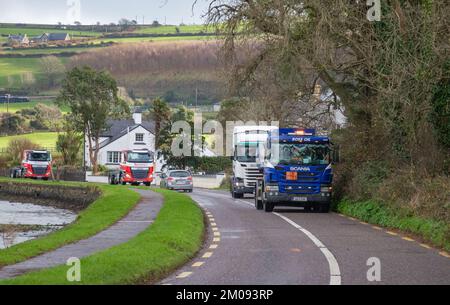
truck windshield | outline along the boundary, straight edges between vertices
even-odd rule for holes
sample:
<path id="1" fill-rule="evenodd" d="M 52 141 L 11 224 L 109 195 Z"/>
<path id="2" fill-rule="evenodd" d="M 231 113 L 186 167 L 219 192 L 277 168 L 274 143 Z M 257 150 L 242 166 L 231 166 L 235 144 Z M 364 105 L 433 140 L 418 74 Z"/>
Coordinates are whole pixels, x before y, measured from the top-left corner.
<path id="1" fill-rule="evenodd" d="M 236 153 L 236 159 L 238 162 L 245 163 L 255 163 L 258 149 L 256 145 L 251 147 L 247 146 L 237 146 Z"/>
<path id="2" fill-rule="evenodd" d="M 46 153 L 29 153 L 28 155 L 28 159 L 29 161 L 46 162 L 51 161 L 51 159 L 50 154 Z"/>
<path id="3" fill-rule="evenodd" d="M 128 162 L 135 163 L 152 163 L 153 161 L 153 154 L 149 153 L 140 153 L 132 152 L 128 154 Z"/>
<path id="4" fill-rule="evenodd" d="M 279 150 L 278 151 L 279 158 L 275 157 L 277 154 L 272 154 L 272 162 L 277 163 L 281 165 L 328 165 L 330 162 L 330 149 L 328 145 L 302 144 L 275 144 L 274 147 L 275 151 Z"/>

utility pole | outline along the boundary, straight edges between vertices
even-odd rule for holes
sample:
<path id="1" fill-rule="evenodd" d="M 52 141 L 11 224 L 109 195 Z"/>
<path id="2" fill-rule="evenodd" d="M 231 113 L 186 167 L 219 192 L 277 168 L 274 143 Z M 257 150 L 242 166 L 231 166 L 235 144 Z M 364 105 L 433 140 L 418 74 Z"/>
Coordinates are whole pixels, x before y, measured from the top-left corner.
<path id="1" fill-rule="evenodd" d="M 196 98 L 195 101 L 196 99 L 195 105 L 197 111 L 198 105 L 198 88 L 196 85 Z"/>
<path id="2" fill-rule="evenodd" d="M 7 94 L 6 97 L 7 97 L 7 101 L 6 105 L 7 113 L 9 113 L 9 107 L 10 99 L 11 95 L 9 94 Z"/>

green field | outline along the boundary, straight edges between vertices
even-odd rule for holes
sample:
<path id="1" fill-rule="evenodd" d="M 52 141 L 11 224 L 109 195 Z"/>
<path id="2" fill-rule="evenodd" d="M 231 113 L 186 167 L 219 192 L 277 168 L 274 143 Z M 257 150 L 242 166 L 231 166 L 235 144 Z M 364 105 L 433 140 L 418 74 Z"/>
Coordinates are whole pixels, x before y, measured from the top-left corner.
<path id="1" fill-rule="evenodd" d="M 92 36 L 98 36 L 102 33 L 87 31 L 76 31 L 56 29 L 40 28 L 15 27 L 0 27 L 0 35 L 9 35 L 26 34 L 30 37 L 41 35 L 44 33 L 69 33 L 70 35 L 85 36 L 87 37 Z"/>
<path id="2" fill-rule="evenodd" d="M 25 109 L 29 109 L 33 108 L 38 104 L 44 104 L 48 106 L 55 106 L 55 105 L 54 101 L 48 100 L 37 100 L 26 103 L 20 103 L 10 104 L 9 107 L 9 112 L 12 113 Z M 7 106 L 3 103 L 1 104 L 0 105 L 0 113 L 3 113 L 7 111 Z M 69 112 L 69 108 L 64 106 L 60 109 L 63 114 L 65 114 Z"/>
<path id="3" fill-rule="evenodd" d="M 41 133 L 34 133 L 23 135 L 18 136 L 14 136 L 0 137 L 0 150 L 6 148 L 11 140 L 17 138 L 25 138 L 39 145 L 43 148 L 53 148 L 56 146 L 57 136 L 58 134 L 55 132 L 45 132 Z"/>
<path id="4" fill-rule="evenodd" d="M 148 42 L 171 41 L 176 41 L 199 40 L 211 40 L 216 39 L 216 38 L 209 36 L 176 36 L 172 37 L 135 37 L 117 38 L 94 40 L 95 43 L 99 43 L 102 41 L 108 42 L 123 43 L 129 43 Z"/>
<path id="5" fill-rule="evenodd" d="M 134 33 L 149 34 L 175 34 L 177 33 L 176 28 L 180 29 L 179 30 L 179 33 L 188 33 L 213 32 L 212 28 L 208 28 L 204 25 L 188 25 L 180 26 L 168 25 L 164 25 L 166 26 L 152 27 L 142 27 L 134 31 Z"/>
<path id="6" fill-rule="evenodd" d="M 48 55 L 64 53 L 73 53 L 73 52 L 77 53 L 86 52 L 91 50 L 100 48 L 100 46 L 95 46 L 97 47 L 91 47 L 87 48 L 83 47 L 71 48 L 51 48 L 29 49 L 25 49 L 5 50 L 0 53 L 7 54 L 48 54 Z"/>

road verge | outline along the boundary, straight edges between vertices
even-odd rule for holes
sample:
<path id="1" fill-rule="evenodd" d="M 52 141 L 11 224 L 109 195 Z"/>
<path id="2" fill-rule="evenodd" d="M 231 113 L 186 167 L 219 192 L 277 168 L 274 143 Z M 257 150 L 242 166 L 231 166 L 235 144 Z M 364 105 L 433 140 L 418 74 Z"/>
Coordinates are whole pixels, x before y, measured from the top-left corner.
<path id="1" fill-rule="evenodd" d="M 162 190 L 154 190 L 164 196 L 165 202 L 154 223 L 147 229 L 130 241 L 85 258 L 81 260 L 81 282 L 68 282 L 67 273 L 70 267 L 60 266 L 31 273 L 9 280 L 1 281 L 0 284 L 29 285 L 47 285 L 52 284 L 61 285 L 84 284 L 142 284 L 155 283 L 193 258 L 202 246 L 205 229 L 203 214 L 201 210 L 191 198 L 183 194 Z"/>
<path id="2" fill-rule="evenodd" d="M 95 185 L 100 189 L 101 193 L 100 197 L 87 208 L 79 213 L 77 220 L 75 222 L 60 230 L 38 239 L 19 244 L 7 249 L 0 250 L 0 267 L 15 264 L 66 245 L 89 237 L 109 227 L 125 216 L 139 201 L 140 195 L 133 191 L 121 186 Z M 87 187 L 89 184 L 81 183 L 59 182 L 46 182 L 23 180 L 14 180 L 14 183 L 23 183 L 58 185 L 78 187 Z M 12 181 L 8 179 L 0 178 L 0 181 Z"/>
<path id="3" fill-rule="evenodd" d="M 393 209 L 380 203 L 371 200 L 360 202 L 356 202 L 344 199 L 337 205 L 336 209 L 338 212 L 348 216 L 354 217 L 369 223 L 374 224 L 393 229 L 397 229 L 417 236 L 425 241 L 429 242 L 438 247 L 450 252 L 450 225 L 444 222 L 441 222 L 416 216 L 397 209 Z"/>

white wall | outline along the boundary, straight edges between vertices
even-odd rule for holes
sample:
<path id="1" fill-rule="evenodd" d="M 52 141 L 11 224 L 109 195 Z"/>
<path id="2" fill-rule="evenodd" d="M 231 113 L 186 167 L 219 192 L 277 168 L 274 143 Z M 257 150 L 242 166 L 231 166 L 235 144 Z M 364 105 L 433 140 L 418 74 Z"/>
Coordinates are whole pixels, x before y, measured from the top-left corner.
<path id="1" fill-rule="evenodd" d="M 138 127 L 127 135 L 123 136 L 122 138 L 118 139 L 100 150 L 98 158 L 98 164 L 107 166 L 113 168 L 118 166 L 111 166 L 107 165 L 107 151 L 116 151 L 120 152 L 128 150 L 141 149 L 147 149 L 155 153 L 155 136 L 142 127 Z M 145 145 L 139 145 L 135 144 L 136 134 L 140 134 L 144 134 L 144 141 Z M 90 158 L 89 157 L 88 142 L 86 142 L 86 162 L 87 166 L 91 166 Z"/>

